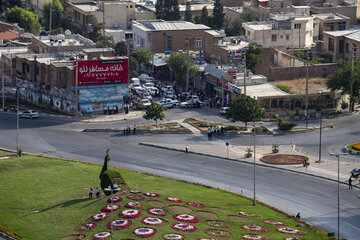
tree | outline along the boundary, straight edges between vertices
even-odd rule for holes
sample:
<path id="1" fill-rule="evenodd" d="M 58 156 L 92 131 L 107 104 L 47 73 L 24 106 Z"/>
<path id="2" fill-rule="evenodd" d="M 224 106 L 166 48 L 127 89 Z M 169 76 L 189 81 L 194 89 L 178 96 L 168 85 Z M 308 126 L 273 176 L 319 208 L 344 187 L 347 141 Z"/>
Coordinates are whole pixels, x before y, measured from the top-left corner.
<path id="1" fill-rule="evenodd" d="M 135 57 L 131 56 L 129 58 L 129 64 L 130 72 L 133 73 L 131 72 L 136 72 L 137 67 L 138 69 L 139 64 Z"/>
<path id="2" fill-rule="evenodd" d="M 359 98 L 360 82 L 360 60 L 355 60 L 354 63 L 354 71 L 352 75 L 351 72 L 351 64 L 349 63 L 341 62 L 338 67 L 336 71 L 329 76 L 327 81 L 326 83 L 327 87 L 333 91 L 339 90 L 342 91 L 342 94 L 349 94 L 350 96 L 351 90 L 351 82 L 352 84 L 352 98 L 350 98 L 350 110 L 354 112 L 354 102 Z"/>
<path id="3" fill-rule="evenodd" d="M 1 9 L 0 7 L 0 12 L 2 12 L 6 10 L 8 8 L 12 8 L 16 6 L 21 8 L 22 4 L 22 1 L 20 0 L 0 0 L 0 4 L 2 7 Z"/>
<path id="4" fill-rule="evenodd" d="M 190 0 L 189 2 L 188 0 L 186 3 L 185 17 L 185 21 L 191 22 L 192 20 L 191 4 Z"/>
<path id="5" fill-rule="evenodd" d="M 179 7 L 178 0 L 165 0 L 164 5 L 164 17 L 163 19 L 167 21 L 180 20 L 181 16 L 180 17 L 180 12 Z"/>
<path id="6" fill-rule="evenodd" d="M 208 23 L 207 21 L 208 19 L 208 11 L 206 6 L 205 5 L 202 9 L 201 18 L 201 23 L 205 25 L 209 24 Z"/>
<path id="7" fill-rule="evenodd" d="M 157 19 L 164 19 L 165 17 L 164 4 L 164 0 L 157 0 L 155 6 L 155 14 Z"/>
<path id="8" fill-rule="evenodd" d="M 93 15 L 89 15 L 88 18 L 88 22 L 92 27 L 91 31 L 86 35 L 92 40 L 92 41 L 97 42 L 101 35 L 102 35 L 103 25 L 102 23 L 98 23 L 97 18 Z"/>
<path id="9" fill-rule="evenodd" d="M 152 120 L 156 121 L 156 126 L 158 120 L 163 120 L 165 117 L 164 111 L 166 111 L 166 108 L 158 103 L 152 102 L 150 106 L 146 108 L 146 111 L 144 115 L 142 116 L 147 120 Z"/>
<path id="10" fill-rule="evenodd" d="M 20 8 L 16 6 L 12 8 L 7 8 L 5 12 L 5 17 L 7 21 L 11 22 L 15 22 L 19 23 L 19 26 L 23 28 L 26 32 L 30 32 L 36 34 L 40 33 L 40 26 L 38 22 L 38 16 L 32 12 L 28 10 Z"/>
<path id="11" fill-rule="evenodd" d="M 43 18 L 45 26 L 48 29 L 50 29 L 50 12 L 52 12 L 51 21 L 51 28 L 52 30 L 57 29 L 61 27 L 62 19 L 64 8 L 60 0 L 55 0 L 55 1 L 47 3 L 47 2 L 44 3 L 43 8 Z"/>
<path id="12" fill-rule="evenodd" d="M 150 49 L 140 49 L 134 52 L 130 55 L 136 59 L 140 67 L 141 63 L 142 64 L 146 67 L 148 67 L 152 58 L 152 53 Z"/>
<path id="13" fill-rule="evenodd" d="M 224 23 L 224 17 L 225 15 L 223 11 L 223 5 L 222 5 L 220 0 L 215 0 L 213 12 L 214 20 L 214 27 L 217 29 L 221 29 Z"/>
<path id="14" fill-rule="evenodd" d="M 115 52 L 116 56 L 127 56 L 127 48 L 126 43 L 127 45 L 126 41 L 119 41 L 121 42 L 117 42 L 115 45 Z"/>
<path id="15" fill-rule="evenodd" d="M 103 48 L 107 47 L 114 48 L 115 44 L 115 41 L 113 36 L 104 35 L 100 35 L 97 39 L 96 46 L 99 47 Z"/>
<path id="16" fill-rule="evenodd" d="M 248 44 L 248 50 L 246 53 L 246 67 L 250 69 L 253 73 L 256 65 L 256 64 L 261 63 L 262 63 L 262 53 L 263 49 L 262 45 L 255 42 Z"/>
<path id="17" fill-rule="evenodd" d="M 179 84 L 184 83 L 186 78 L 187 60 L 187 54 L 185 53 L 173 52 L 167 60 L 168 65 L 171 70 L 174 74 L 175 75 L 175 79 Z M 198 71 L 193 62 L 190 59 L 189 64 L 189 74 L 190 76 L 194 76 L 197 72 Z"/>
<path id="18" fill-rule="evenodd" d="M 229 109 L 226 113 L 226 117 L 231 119 L 233 122 L 240 121 L 245 123 L 245 128 L 247 127 L 247 123 L 250 122 L 254 122 L 259 121 L 264 117 L 265 113 L 262 109 L 259 103 L 254 99 L 248 96 L 246 96 L 242 95 L 234 100 L 232 102 Z"/>

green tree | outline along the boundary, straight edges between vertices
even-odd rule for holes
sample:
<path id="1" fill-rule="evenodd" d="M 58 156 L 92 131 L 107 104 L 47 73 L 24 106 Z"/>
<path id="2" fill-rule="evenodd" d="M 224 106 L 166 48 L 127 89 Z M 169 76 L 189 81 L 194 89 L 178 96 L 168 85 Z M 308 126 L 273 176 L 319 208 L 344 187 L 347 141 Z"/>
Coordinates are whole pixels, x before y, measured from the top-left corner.
<path id="1" fill-rule="evenodd" d="M 300 51 L 296 51 L 293 55 L 298 58 L 302 59 L 307 60 L 308 56 L 308 51 L 304 50 L 305 51 L 298 50 Z"/>
<path id="2" fill-rule="evenodd" d="M 350 110 L 354 112 L 354 102 L 359 98 L 360 82 L 360 60 L 356 60 L 354 63 L 354 71 L 352 75 L 351 72 L 351 64 L 349 63 L 341 62 L 338 67 L 336 71 L 329 76 L 327 81 L 326 84 L 328 88 L 332 91 L 334 91 L 338 90 L 342 92 L 342 94 L 351 94 L 351 83 L 352 85 L 352 96 L 350 99 Z"/>
<path id="3" fill-rule="evenodd" d="M 205 5 L 202 9 L 201 18 L 201 23 L 205 25 L 209 24 L 208 23 L 208 11 L 206 6 Z"/>
<path id="4" fill-rule="evenodd" d="M 179 7 L 178 0 L 165 0 L 164 5 L 164 10 L 165 14 L 163 19 L 167 21 L 180 20 L 181 16 L 180 17 L 180 12 Z"/>
<path id="5" fill-rule="evenodd" d="M 172 72 L 174 73 L 176 81 L 181 84 L 185 83 L 186 78 L 187 60 L 187 54 L 185 53 L 173 52 L 167 60 L 168 65 Z M 197 72 L 198 71 L 193 62 L 190 59 L 189 64 L 189 76 L 194 76 Z"/>
<path id="6" fill-rule="evenodd" d="M 157 19 L 165 19 L 165 13 L 164 4 L 164 0 L 157 0 L 155 6 L 155 14 Z"/>
<path id="7" fill-rule="evenodd" d="M 215 0 L 214 5 L 213 13 L 214 19 L 214 27 L 217 29 L 221 29 L 224 23 L 224 17 L 225 15 L 223 11 L 223 5 L 222 5 L 220 0 Z"/>
<path id="8" fill-rule="evenodd" d="M 113 36 L 104 35 L 100 35 L 98 38 L 96 43 L 97 47 L 106 48 L 104 47 L 114 48 L 115 46 L 115 41 Z"/>
<path id="9" fill-rule="evenodd" d="M 131 56 L 129 58 L 129 64 L 130 72 L 133 73 L 131 72 L 136 72 L 137 67 L 138 69 L 139 64 L 135 57 Z"/>
<path id="10" fill-rule="evenodd" d="M 233 122 L 240 121 L 245 123 L 245 128 L 247 127 L 247 123 L 250 122 L 254 122 L 259 121 L 264 117 L 265 113 L 259 103 L 254 99 L 248 96 L 243 95 L 239 97 L 232 101 L 229 109 L 226 113 L 226 117 L 231 119 Z"/>
<path id="11" fill-rule="evenodd" d="M 15 6 L 12 8 L 7 8 L 5 12 L 5 17 L 7 21 L 11 22 L 15 22 L 19 23 L 19 26 L 23 28 L 26 32 L 30 32 L 36 34 L 40 33 L 40 26 L 38 22 L 38 16 L 32 12 L 28 10 L 17 7 L 19 6 Z"/>
<path id="12" fill-rule="evenodd" d="M 189 2 L 188 0 L 186 3 L 185 17 L 185 21 L 191 22 L 192 20 L 191 4 L 190 0 Z"/>
<path id="13" fill-rule="evenodd" d="M 115 45 L 115 52 L 116 56 L 127 56 L 127 48 L 126 43 L 127 45 L 126 41 L 119 41 L 121 42 L 117 42 Z"/>
<path id="14" fill-rule="evenodd" d="M 89 15 L 88 18 L 88 23 L 91 24 L 91 32 L 90 30 L 87 34 L 83 34 L 85 35 L 93 41 L 96 42 L 98 42 L 98 40 L 102 34 L 103 28 L 103 24 L 98 22 L 95 16 L 93 15 Z"/>
<path id="15" fill-rule="evenodd" d="M 158 103 L 152 102 L 151 105 L 146 108 L 146 111 L 144 115 L 142 116 L 147 120 L 153 120 L 156 122 L 156 126 L 158 120 L 163 120 L 165 117 L 164 111 L 166 111 L 166 108 Z"/>
<path id="16" fill-rule="evenodd" d="M 248 50 L 246 53 L 246 67 L 250 69 L 253 73 L 256 65 L 256 64 L 261 63 L 262 63 L 262 55 L 263 49 L 262 45 L 255 42 L 248 44 Z"/>
<path id="17" fill-rule="evenodd" d="M 140 49 L 134 52 L 130 55 L 136 59 L 140 67 L 142 65 L 146 67 L 148 67 L 149 66 L 152 59 L 152 53 L 150 49 Z"/>
<path id="18" fill-rule="evenodd" d="M 47 2 L 44 3 L 43 8 L 43 18 L 45 26 L 48 29 L 50 29 L 50 11 L 52 11 L 51 22 L 51 28 L 52 30 L 57 29 L 61 27 L 61 23 L 63 14 L 64 8 L 60 0 L 55 0 L 55 1 L 47 3 Z"/>

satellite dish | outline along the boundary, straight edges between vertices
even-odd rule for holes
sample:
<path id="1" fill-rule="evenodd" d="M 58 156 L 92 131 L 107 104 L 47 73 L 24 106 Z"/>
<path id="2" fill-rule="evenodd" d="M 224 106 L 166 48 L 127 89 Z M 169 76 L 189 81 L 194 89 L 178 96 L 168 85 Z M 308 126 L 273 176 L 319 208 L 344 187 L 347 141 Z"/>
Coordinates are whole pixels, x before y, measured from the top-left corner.
<path id="1" fill-rule="evenodd" d="M 219 29 L 219 34 L 224 34 L 225 32 L 222 28 L 220 31 Z"/>
<path id="2" fill-rule="evenodd" d="M 70 36 L 71 34 L 71 32 L 68 28 L 66 31 L 65 29 L 65 34 L 66 36 Z"/>
<path id="3" fill-rule="evenodd" d="M 58 34 L 57 36 L 57 40 L 64 40 L 65 39 L 65 35 L 61 34 Z"/>

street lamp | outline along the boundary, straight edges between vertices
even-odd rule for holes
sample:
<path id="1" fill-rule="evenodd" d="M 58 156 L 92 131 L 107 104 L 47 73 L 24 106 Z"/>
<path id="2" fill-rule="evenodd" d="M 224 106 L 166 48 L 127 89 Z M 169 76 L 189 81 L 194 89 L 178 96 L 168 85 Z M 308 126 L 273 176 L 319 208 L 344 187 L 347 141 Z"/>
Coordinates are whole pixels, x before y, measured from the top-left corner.
<path id="1" fill-rule="evenodd" d="M 338 163 L 338 180 L 337 193 L 338 197 L 337 206 L 338 217 L 337 215 L 338 227 L 338 238 L 336 239 L 340 239 L 340 178 L 340 163 L 339 165 L 340 160 L 340 156 L 343 155 L 347 155 L 347 153 L 330 153 L 331 156 L 333 156 L 337 157 Z"/>
<path id="2" fill-rule="evenodd" d="M 322 101 L 322 94 L 326 91 L 319 91 L 320 95 L 320 131 L 319 146 L 319 157 L 318 161 L 315 162 L 319 163 L 324 162 L 321 159 L 321 151 L 322 135 L 322 110 L 323 106 Z"/>
<path id="3" fill-rule="evenodd" d="M 18 87 L 16 88 L 17 100 L 17 121 L 16 138 L 16 154 L 18 158 L 19 156 L 19 107 L 20 103 L 19 105 L 20 99 L 20 90 L 24 90 L 26 89 L 22 88 L 21 89 Z"/>
<path id="4" fill-rule="evenodd" d="M 260 125 L 264 123 L 262 122 L 252 122 L 249 124 L 253 125 L 253 129 L 254 143 L 254 151 L 253 168 L 253 206 L 257 205 L 256 204 L 256 124 Z"/>

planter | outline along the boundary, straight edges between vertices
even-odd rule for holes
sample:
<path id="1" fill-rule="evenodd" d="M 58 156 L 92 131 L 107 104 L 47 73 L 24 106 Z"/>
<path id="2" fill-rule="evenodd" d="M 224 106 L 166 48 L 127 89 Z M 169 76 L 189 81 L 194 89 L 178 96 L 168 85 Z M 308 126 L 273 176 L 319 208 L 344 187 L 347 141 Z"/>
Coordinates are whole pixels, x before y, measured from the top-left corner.
<path id="1" fill-rule="evenodd" d="M 272 153 L 279 153 L 279 149 L 272 149 Z"/>
<path id="2" fill-rule="evenodd" d="M 252 153 L 246 153 L 245 156 L 247 158 L 251 158 L 252 157 Z"/>

